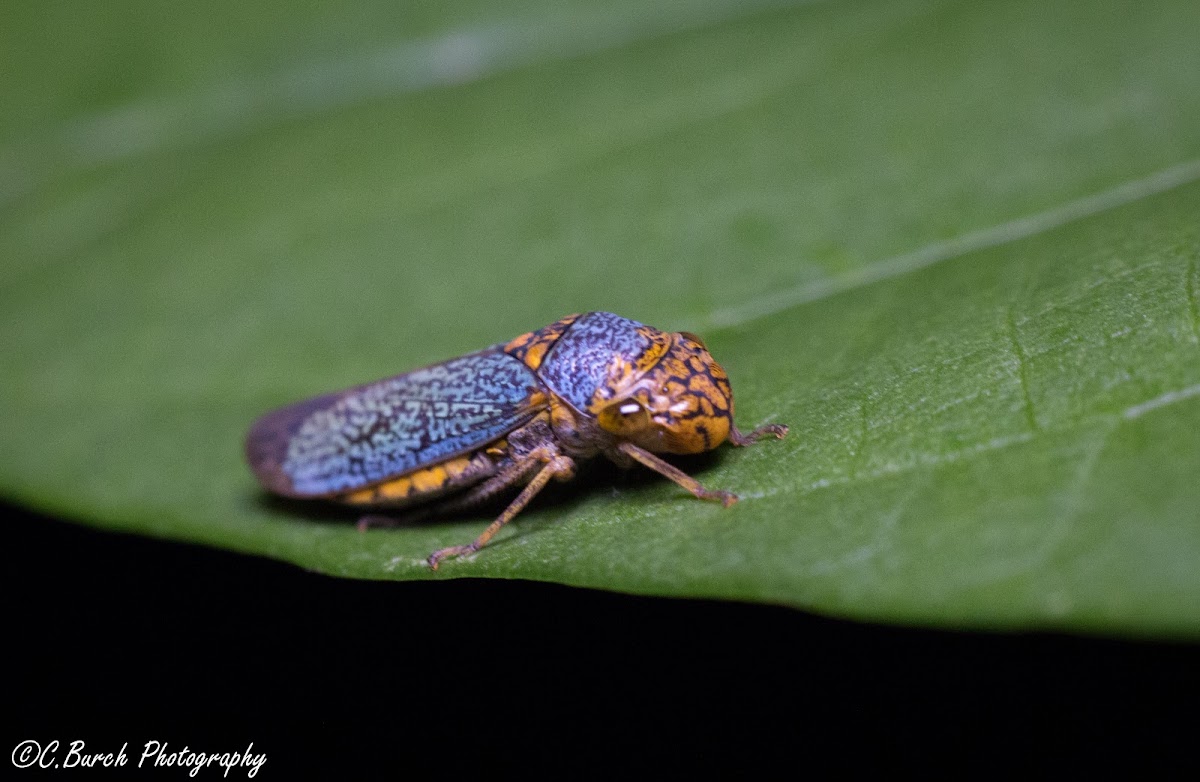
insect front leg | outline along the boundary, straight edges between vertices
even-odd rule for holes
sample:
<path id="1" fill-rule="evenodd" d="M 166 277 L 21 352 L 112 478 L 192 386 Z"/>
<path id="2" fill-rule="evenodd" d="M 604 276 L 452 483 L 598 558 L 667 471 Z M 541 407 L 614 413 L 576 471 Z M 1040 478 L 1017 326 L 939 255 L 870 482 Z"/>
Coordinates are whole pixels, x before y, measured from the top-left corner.
<path id="1" fill-rule="evenodd" d="M 564 481 L 574 477 L 575 464 L 570 458 L 557 453 L 555 449 L 541 445 L 513 466 L 511 474 L 508 470 L 490 480 L 455 504 L 478 501 L 521 478 L 539 464 L 543 465 L 513 502 L 470 544 L 445 548 L 432 553 L 427 560 L 432 570 L 437 570 L 440 561 L 448 557 L 455 557 L 474 553 L 487 544 L 498 531 L 511 520 L 538 494 L 552 478 Z"/>
<path id="2" fill-rule="evenodd" d="M 735 426 L 731 426 L 729 441 L 736 446 L 747 446 L 755 443 L 769 436 L 773 436 L 779 439 L 785 438 L 789 430 L 788 426 L 781 424 L 768 424 L 755 429 L 748 434 L 743 434 Z"/>

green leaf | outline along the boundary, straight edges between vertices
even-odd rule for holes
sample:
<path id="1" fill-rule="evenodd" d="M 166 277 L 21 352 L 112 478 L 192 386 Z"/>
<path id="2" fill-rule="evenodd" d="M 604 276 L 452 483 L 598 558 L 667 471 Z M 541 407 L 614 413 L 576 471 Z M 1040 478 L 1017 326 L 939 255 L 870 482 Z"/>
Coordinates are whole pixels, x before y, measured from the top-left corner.
<path id="1" fill-rule="evenodd" d="M 761 2 L 593 3 L 570 15 L 559 2 L 366 4 L 319 7 L 219 1 L 183 10 L 129 1 L 97 4 L 6 3 L 0 32 L 0 484 L 4 496 L 90 524 L 271 556 L 330 574 L 366 578 L 521 577 L 639 593 L 770 601 L 858 619 L 964 627 L 1049 628 L 1194 637 L 1200 634 L 1200 118 L 1200 5 L 1185 0 L 1144 3 Z M 539 500 L 480 554 L 427 570 L 429 551 L 473 539 L 489 514 L 358 534 L 352 511 L 265 499 L 241 459 L 248 424 L 269 408 L 470 351 L 592 308 L 702 334 L 733 380 L 740 426 L 788 422 L 788 439 L 677 463 L 711 487 L 738 490 L 743 501 L 728 509 L 695 500 L 663 479 L 598 466 Z"/>

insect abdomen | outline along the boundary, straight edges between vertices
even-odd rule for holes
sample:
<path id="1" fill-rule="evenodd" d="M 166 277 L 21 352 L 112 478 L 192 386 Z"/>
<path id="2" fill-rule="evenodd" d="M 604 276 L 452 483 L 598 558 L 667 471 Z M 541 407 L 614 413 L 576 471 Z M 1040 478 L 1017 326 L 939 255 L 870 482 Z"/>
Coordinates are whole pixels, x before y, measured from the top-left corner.
<path id="1" fill-rule="evenodd" d="M 347 504 L 387 508 L 399 508 L 421 503 L 468 488 L 495 474 L 497 467 L 496 461 L 487 453 L 493 448 L 459 456 L 409 473 L 401 477 L 389 480 L 365 489 L 360 489 L 334 498 Z"/>

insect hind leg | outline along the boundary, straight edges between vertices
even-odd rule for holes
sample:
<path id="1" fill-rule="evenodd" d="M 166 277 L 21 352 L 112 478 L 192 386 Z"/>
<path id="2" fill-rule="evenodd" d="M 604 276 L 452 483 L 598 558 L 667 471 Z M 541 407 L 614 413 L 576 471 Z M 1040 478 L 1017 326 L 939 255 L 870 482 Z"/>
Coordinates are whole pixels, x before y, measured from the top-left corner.
<path id="1" fill-rule="evenodd" d="M 446 504 L 458 507 L 467 507 L 522 479 L 539 464 L 543 465 L 521 492 L 495 520 L 471 544 L 449 547 L 435 551 L 427 559 L 431 569 L 436 570 L 443 559 L 471 554 L 485 546 L 496 533 L 519 513 L 546 485 L 553 478 L 563 481 L 572 478 L 576 472 L 573 460 L 546 447 L 539 447 L 513 466 L 511 477 L 507 470 L 461 498 Z M 500 478 L 507 478 L 503 483 Z"/>
<path id="2" fill-rule="evenodd" d="M 356 529 L 360 532 L 365 532 L 370 529 L 375 528 L 386 528 L 399 526 L 404 523 L 408 523 L 415 520 L 413 516 L 407 516 L 402 520 L 395 517 L 373 514 L 360 517 L 356 523 Z M 418 519 L 424 516 L 423 512 L 422 514 L 417 514 L 416 518 Z"/>

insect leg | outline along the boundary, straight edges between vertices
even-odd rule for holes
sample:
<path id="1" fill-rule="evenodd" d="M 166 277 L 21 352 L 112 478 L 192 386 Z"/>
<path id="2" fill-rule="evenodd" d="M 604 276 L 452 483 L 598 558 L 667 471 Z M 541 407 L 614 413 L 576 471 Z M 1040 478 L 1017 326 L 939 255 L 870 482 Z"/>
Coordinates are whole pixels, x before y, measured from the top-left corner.
<path id="1" fill-rule="evenodd" d="M 402 522 L 394 517 L 375 514 L 361 516 L 356 523 L 356 529 L 360 532 L 365 532 L 370 529 L 375 528 L 381 528 L 399 526 Z M 408 522 L 415 520 L 411 515 L 405 520 Z M 423 515 L 416 518 L 423 517 Z"/>
<path id="2" fill-rule="evenodd" d="M 769 424 L 757 428 L 748 434 L 741 433 L 735 426 L 731 426 L 729 441 L 736 446 L 748 446 L 768 436 L 773 436 L 780 440 L 789 432 L 788 426 L 781 424 Z"/>
<path id="3" fill-rule="evenodd" d="M 707 500 L 720 501 L 726 508 L 738 500 L 737 496 L 731 492 L 705 489 L 698 481 L 650 452 L 624 440 L 617 446 L 620 451 L 647 467 L 672 480 L 698 498 Z"/>
<path id="4" fill-rule="evenodd" d="M 470 544 L 445 548 L 432 553 L 427 560 L 432 569 L 436 570 L 441 560 L 448 557 L 455 557 L 473 553 L 483 547 L 501 528 L 515 517 L 545 486 L 551 478 L 566 480 L 574 475 L 574 462 L 569 458 L 552 452 L 543 448 L 539 448 L 529 454 L 528 458 L 518 463 L 519 470 L 517 477 L 539 462 L 545 463 L 542 468 L 525 487 L 517 498 Z M 465 499 L 479 499 L 482 497 L 471 497 L 477 493 L 472 491 Z M 495 478 L 488 481 L 481 489 L 486 488 L 496 480 Z M 499 490 L 498 485 L 490 491 Z"/>
<path id="5" fill-rule="evenodd" d="M 371 528 L 388 527 L 418 522 L 433 516 L 438 516 L 459 511 L 471 507 L 484 501 L 494 494 L 511 485 L 524 482 L 527 475 L 540 461 L 526 458 L 522 460 L 509 462 L 499 473 L 472 487 L 462 495 L 436 504 L 405 513 L 403 519 L 380 515 L 363 515 L 356 524 L 360 532 Z"/>
<path id="6" fill-rule="evenodd" d="M 457 512 L 471 508 L 485 501 L 492 496 L 510 486 L 526 481 L 528 475 L 533 469 L 544 462 L 536 458 L 526 458 L 514 462 L 505 467 L 501 472 L 472 488 L 464 494 L 441 503 L 431 509 L 429 514 L 439 516 L 444 514 Z"/>

